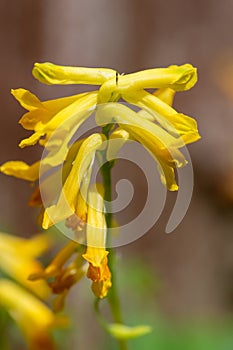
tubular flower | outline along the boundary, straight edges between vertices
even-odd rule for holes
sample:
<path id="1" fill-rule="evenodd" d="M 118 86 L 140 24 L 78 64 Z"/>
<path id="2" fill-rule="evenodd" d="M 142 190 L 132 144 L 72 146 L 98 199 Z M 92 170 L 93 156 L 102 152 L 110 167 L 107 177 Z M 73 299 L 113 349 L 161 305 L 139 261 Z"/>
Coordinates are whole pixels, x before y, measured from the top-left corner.
<path id="1" fill-rule="evenodd" d="M 89 267 L 87 273 L 87 277 L 93 280 L 92 289 L 95 295 L 100 298 L 104 298 L 107 294 L 109 289 L 111 286 L 111 275 L 110 271 L 108 267 L 108 257 L 107 259 L 108 252 L 105 248 L 106 244 L 106 233 L 107 231 L 104 213 L 103 189 L 98 185 L 99 192 L 93 188 L 90 189 L 88 195 L 88 211 L 86 232 L 87 240 L 87 248 L 86 253 L 82 255 L 84 259 L 89 262 Z"/>
<path id="2" fill-rule="evenodd" d="M 94 159 L 96 150 L 102 145 L 104 139 L 105 139 L 104 135 L 98 134 L 93 134 L 86 139 L 82 144 L 72 165 L 71 170 L 66 179 L 63 186 L 62 191 L 59 197 L 57 204 L 52 206 L 47 209 L 44 217 L 43 226 L 45 228 L 47 228 L 55 223 L 63 220 L 69 217 L 75 213 L 80 214 L 76 212 L 77 206 L 77 202 L 81 187 L 81 182 L 84 181 L 83 187 L 85 187 L 85 191 L 86 193 L 89 184 L 90 178 L 90 168 Z M 81 219 L 83 219 L 83 215 L 81 214 Z"/>
<path id="3" fill-rule="evenodd" d="M 87 268 L 85 261 L 82 257 L 83 247 L 74 241 L 70 241 L 69 243 L 60 250 L 48 266 L 42 271 L 31 274 L 28 278 L 32 281 L 35 281 L 45 279 L 54 294 L 58 295 L 54 302 L 54 311 L 59 311 L 63 308 L 65 303 L 65 299 L 68 293 L 70 288 L 75 284 L 85 275 Z M 70 262 L 71 257 L 73 260 Z"/>
<path id="4" fill-rule="evenodd" d="M 60 319 L 43 303 L 33 295 L 15 283 L 5 279 L 0 279 L 0 305 L 8 311 L 23 333 L 27 341 L 29 349 L 36 350 L 42 349 L 49 350 L 55 350 L 55 345 L 52 340 L 51 329 L 65 322 Z"/>
<path id="5" fill-rule="evenodd" d="M 180 137 L 175 137 L 162 128 L 146 119 L 142 119 L 141 116 L 136 113 L 129 108 L 123 105 L 115 103 L 110 103 L 100 106 L 100 108 L 96 115 L 96 120 L 99 125 L 106 124 L 114 118 L 120 126 L 123 129 L 129 133 L 124 133 L 124 138 L 128 139 L 129 138 L 137 141 L 143 144 L 151 153 L 159 165 L 159 170 L 161 174 L 162 182 L 166 184 L 169 190 L 173 191 L 178 189 L 175 179 L 174 168 L 176 167 L 180 167 L 186 164 L 185 158 L 179 150 L 184 144 Z"/>
<path id="6" fill-rule="evenodd" d="M 49 289 L 46 284 L 43 280 L 39 280 L 35 283 L 28 280 L 29 275 L 33 273 L 40 273 L 43 269 L 41 264 L 35 258 L 39 256 L 49 248 L 50 244 L 48 237 L 43 235 L 39 235 L 31 239 L 25 239 L 17 237 L 4 233 L 0 233 L 0 247 L 1 253 L 0 266 L 0 270 L 7 274 L 21 284 L 30 290 L 34 293 L 41 298 L 45 299 L 49 293 Z"/>

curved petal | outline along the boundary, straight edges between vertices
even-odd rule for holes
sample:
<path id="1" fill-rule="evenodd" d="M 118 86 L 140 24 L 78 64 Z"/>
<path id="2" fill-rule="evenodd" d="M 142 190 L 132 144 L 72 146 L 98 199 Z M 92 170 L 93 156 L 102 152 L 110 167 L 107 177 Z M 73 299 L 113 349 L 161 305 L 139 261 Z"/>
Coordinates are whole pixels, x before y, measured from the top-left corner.
<path id="1" fill-rule="evenodd" d="M 79 67 L 63 66 L 57 65 L 47 62 L 43 63 L 35 63 L 32 73 L 35 78 L 41 82 L 45 84 L 85 84 L 100 85 L 109 79 L 116 76 L 116 71 L 111 69 L 105 68 L 91 68 Z"/>
<path id="2" fill-rule="evenodd" d="M 169 147 L 174 147 L 178 148 L 184 146 L 184 143 L 181 137 L 177 138 L 171 135 L 165 130 L 158 125 L 148 120 L 142 118 L 135 112 L 126 106 L 118 103 L 111 103 L 113 102 L 100 105 L 98 105 L 96 116 L 96 123 L 99 125 L 104 125 L 110 123 L 116 123 L 124 125 L 123 129 L 128 131 L 137 128 L 151 136 L 159 149 L 163 149 Z"/>
<path id="3" fill-rule="evenodd" d="M 0 171 L 5 174 L 8 175 L 14 176 L 14 177 L 34 182 L 35 181 L 39 178 L 39 170 L 40 162 L 38 161 L 32 164 L 33 165 L 28 165 L 27 163 L 20 161 L 10 161 L 5 163 L 0 167 Z"/>
<path id="4" fill-rule="evenodd" d="M 55 347 L 52 343 L 51 333 L 50 332 L 52 327 L 59 323 L 59 316 L 56 316 L 47 306 L 31 293 L 19 286 L 17 284 L 6 279 L 0 279 L 0 305 L 7 310 L 24 334 L 28 342 L 28 348 L 33 349 L 39 349 L 42 343 L 47 347 L 51 349 Z"/>
<path id="5" fill-rule="evenodd" d="M 95 155 L 96 150 L 102 145 L 104 139 L 104 135 L 98 134 L 92 134 L 83 142 L 75 159 L 71 170 L 65 182 L 58 200 L 57 204 L 47 208 L 44 217 L 43 224 L 43 228 L 47 229 L 50 226 L 71 216 L 75 212 L 76 206 L 77 197 L 80 189 L 81 182 Z"/>
<path id="6" fill-rule="evenodd" d="M 21 106 L 29 111 L 31 111 L 35 109 L 42 108 L 43 110 L 43 106 L 41 102 L 37 97 L 37 96 L 33 94 L 29 91 L 22 88 L 17 88 L 19 89 L 12 89 L 11 92 L 12 94 L 15 98 L 20 104 Z"/>
<path id="7" fill-rule="evenodd" d="M 106 81 L 101 87 L 99 91 L 98 103 L 103 103 L 111 101 L 111 96 L 116 92 L 120 94 L 126 93 L 143 89 L 154 88 L 170 88 L 176 91 L 180 91 L 187 90 L 194 86 L 197 80 L 197 70 L 193 66 L 189 64 L 178 66 L 170 66 L 166 68 L 157 68 L 145 70 L 130 74 L 122 75 L 118 76 L 118 80 L 114 77 Z"/>
<path id="8" fill-rule="evenodd" d="M 96 296 L 102 298 L 106 296 L 111 285 L 111 275 L 110 271 L 108 267 L 108 261 L 107 256 L 109 252 L 105 250 L 107 229 L 105 219 L 104 210 L 103 187 L 98 184 L 92 187 L 89 192 L 88 197 L 88 204 L 87 225 L 86 229 L 87 241 L 87 248 L 86 253 L 82 255 L 84 259 L 89 262 L 89 268 L 87 273 L 87 277 L 93 280 L 92 287 L 93 292 Z"/>
<path id="9" fill-rule="evenodd" d="M 126 94 L 122 96 L 126 101 L 130 103 L 135 104 L 141 108 L 146 110 L 162 127 L 169 131 L 172 135 L 176 136 L 180 135 L 185 143 L 189 143 L 197 141 L 200 137 L 195 119 L 192 118 L 180 113 L 177 113 L 175 109 L 174 109 L 166 103 L 158 96 L 153 95 L 143 90 L 134 92 L 130 94 Z"/>
<path id="10" fill-rule="evenodd" d="M 63 124 L 63 131 L 67 134 L 73 126 L 68 121 L 67 123 L 64 121 L 68 120 L 72 123 L 76 122 L 76 124 L 84 121 L 83 117 L 87 114 L 88 111 L 95 107 L 97 99 L 97 92 L 92 92 L 83 95 L 82 97 L 77 99 L 72 103 L 66 107 L 62 109 L 56 114 L 46 123 L 38 122 L 35 127 L 35 133 L 28 138 L 21 141 L 22 142 L 18 145 L 22 148 L 33 145 L 38 142 L 40 138 L 48 133 L 52 133 Z M 78 118 L 74 120 L 75 116 Z"/>
<path id="11" fill-rule="evenodd" d="M 52 118 L 61 110 L 65 108 L 69 105 L 85 96 L 88 93 L 79 94 L 61 98 L 40 102 L 35 95 L 31 94 L 29 91 L 25 90 L 25 94 L 19 94 L 17 90 L 14 90 L 14 95 L 22 106 L 26 109 L 26 103 L 29 111 L 22 116 L 19 122 L 26 130 L 36 130 L 37 123 L 41 123 L 43 124 L 47 123 Z M 30 106 L 28 100 L 24 97 L 29 95 L 33 96 L 41 103 L 37 105 L 31 101 L 31 105 Z"/>
<path id="12" fill-rule="evenodd" d="M 157 97 L 164 102 L 170 106 L 172 106 L 174 98 L 176 91 L 170 88 L 160 88 L 162 89 L 158 89 L 152 94 Z"/>

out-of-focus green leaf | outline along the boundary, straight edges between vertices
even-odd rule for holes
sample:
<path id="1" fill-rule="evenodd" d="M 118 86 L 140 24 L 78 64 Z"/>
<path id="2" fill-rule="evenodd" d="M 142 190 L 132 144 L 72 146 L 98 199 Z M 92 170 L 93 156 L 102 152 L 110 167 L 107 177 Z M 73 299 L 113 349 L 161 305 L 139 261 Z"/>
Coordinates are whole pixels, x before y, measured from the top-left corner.
<path id="1" fill-rule="evenodd" d="M 152 328 L 151 327 L 146 325 L 142 325 L 131 327 L 122 324 L 114 323 L 113 324 L 109 324 L 107 328 L 108 331 L 114 338 L 127 340 L 128 339 L 136 338 L 147 334 L 151 332 L 152 330 Z"/>

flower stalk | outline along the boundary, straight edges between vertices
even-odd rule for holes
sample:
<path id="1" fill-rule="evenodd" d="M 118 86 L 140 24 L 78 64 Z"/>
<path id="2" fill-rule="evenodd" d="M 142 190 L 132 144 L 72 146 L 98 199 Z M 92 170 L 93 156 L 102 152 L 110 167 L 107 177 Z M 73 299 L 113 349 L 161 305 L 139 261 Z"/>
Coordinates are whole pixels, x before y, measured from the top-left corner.
<path id="1" fill-rule="evenodd" d="M 110 236 L 108 233 L 112 226 L 112 214 L 111 210 L 112 192 L 112 187 L 111 170 L 114 165 L 114 161 L 106 161 L 106 150 L 104 155 L 105 162 L 100 169 L 102 174 L 104 191 L 105 209 L 105 217 L 107 229 L 107 241 L 109 247 L 110 245 Z M 114 322 L 121 324 L 123 323 L 122 315 L 118 293 L 115 275 L 115 258 L 116 260 L 114 249 L 110 248 L 109 250 L 108 263 L 109 268 L 111 272 L 112 286 L 108 293 L 107 297 L 111 310 Z M 102 128 L 102 132 L 106 137 L 107 141 L 109 138 L 109 133 L 111 129 L 111 123 Z M 127 350 L 127 345 L 126 340 L 118 339 L 117 341 L 120 350 Z"/>

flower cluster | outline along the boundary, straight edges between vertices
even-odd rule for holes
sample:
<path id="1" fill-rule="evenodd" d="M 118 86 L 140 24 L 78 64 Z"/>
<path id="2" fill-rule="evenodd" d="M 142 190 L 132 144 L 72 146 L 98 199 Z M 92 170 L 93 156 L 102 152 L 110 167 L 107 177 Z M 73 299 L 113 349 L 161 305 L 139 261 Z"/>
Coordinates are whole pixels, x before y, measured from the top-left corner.
<path id="1" fill-rule="evenodd" d="M 26 339 L 29 348 L 34 350 L 45 349 L 47 350 L 54 349 L 54 344 L 51 332 L 54 327 L 61 325 L 65 322 L 61 317 L 54 314 L 45 303 L 44 300 L 49 296 L 50 291 L 44 280 L 39 280 L 35 282 L 28 280 L 28 276 L 32 273 L 42 273 L 43 270 L 42 265 L 35 259 L 48 249 L 51 244 L 47 235 L 40 235 L 30 239 L 25 239 L 0 232 L 0 246 L 1 252 L 0 271 L 6 275 L 0 279 L 0 306 L 6 309 L 18 325 Z"/>
<path id="2" fill-rule="evenodd" d="M 83 231 L 85 239 L 80 242 L 88 245 L 84 253 L 77 243 L 71 243 L 61 251 L 43 273 L 31 275 L 31 279 L 42 278 L 55 278 L 50 285 L 54 293 L 59 294 L 58 310 L 62 304 L 69 288 L 85 274 L 93 281 L 92 290 L 97 297 L 102 298 L 106 296 L 111 285 L 111 274 L 108 264 L 108 253 L 106 249 L 107 233 L 105 214 L 105 189 L 99 185 L 91 183 L 92 166 L 97 154 L 102 155 L 107 162 L 117 150 L 111 150 L 110 140 L 118 138 L 120 146 L 131 140 L 141 143 L 151 154 L 157 163 L 161 179 L 168 190 L 175 191 L 178 187 L 175 176 L 175 169 L 186 164 L 185 158 L 180 150 L 184 145 L 196 141 L 200 138 L 195 120 L 176 111 L 172 106 L 175 91 L 189 90 L 197 81 L 196 69 L 190 64 L 151 69 L 130 74 L 121 75 L 113 69 L 57 66 L 51 63 L 36 63 L 33 70 L 34 77 L 44 84 L 83 84 L 100 85 L 99 89 L 94 91 L 42 102 L 32 93 L 22 88 L 11 91 L 13 95 L 28 112 L 23 115 L 19 122 L 26 130 L 32 131 L 31 135 L 19 143 L 20 148 L 39 144 L 47 150 L 45 157 L 31 165 L 21 161 L 8 161 L 0 167 L 1 172 L 35 183 L 40 180 L 40 187 L 36 188 L 28 204 L 41 207 L 40 221 L 44 230 L 55 224 L 65 221 L 67 227 L 72 229 L 75 238 Z M 74 142 L 72 141 L 78 129 L 94 112 L 96 125 L 102 126 L 102 132 L 96 133 Z M 53 179 L 57 171 L 61 172 L 61 185 L 57 184 Z M 121 99 L 137 107 L 139 111 L 117 102 Z M 75 259 L 67 266 L 63 265 L 75 254 Z M 48 192 L 43 192 L 41 188 L 49 188 Z M 55 186 L 55 191 L 50 190 Z"/>

